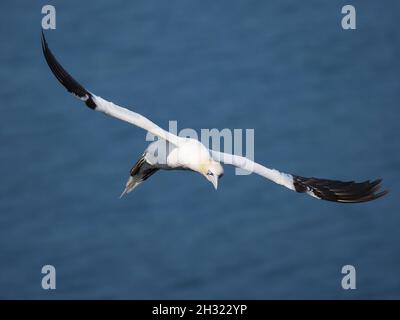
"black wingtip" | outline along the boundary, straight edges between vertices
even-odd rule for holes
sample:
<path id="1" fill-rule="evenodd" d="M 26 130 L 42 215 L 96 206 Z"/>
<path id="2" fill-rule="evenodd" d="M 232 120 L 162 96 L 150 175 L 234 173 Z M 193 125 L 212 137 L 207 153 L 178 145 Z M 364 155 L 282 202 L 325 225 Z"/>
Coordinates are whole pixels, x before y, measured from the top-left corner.
<path id="1" fill-rule="evenodd" d="M 347 181 L 347 182 L 335 180 L 312 178 L 306 178 L 298 176 L 294 176 L 294 187 L 297 192 L 306 192 L 320 199 L 336 202 L 345 203 L 357 203 L 371 201 L 382 197 L 388 193 L 388 190 L 381 190 L 381 185 L 382 179 L 378 179 L 374 181 L 369 180 L 362 182 Z"/>
<path id="2" fill-rule="evenodd" d="M 71 93 L 80 99 L 84 101 L 87 106 L 92 109 L 96 109 L 96 105 L 93 99 L 92 94 L 88 91 L 73 78 L 59 63 L 49 48 L 44 34 L 43 29 L 41 31 L 41 41 L 43 53 L 47 63 L 52 72 L 59 82 Z"/>

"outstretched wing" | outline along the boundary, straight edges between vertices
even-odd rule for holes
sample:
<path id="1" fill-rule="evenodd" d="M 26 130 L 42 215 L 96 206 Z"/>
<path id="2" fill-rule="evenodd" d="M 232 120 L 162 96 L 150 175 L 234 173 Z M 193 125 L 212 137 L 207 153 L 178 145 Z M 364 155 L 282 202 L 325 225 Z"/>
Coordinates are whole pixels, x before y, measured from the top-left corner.
<path id="1" fill-rule="evenodd" d="M 73 78 L 69 74 L 59 63 L 49 48 L 43 32 L 42 30 L 42 48 L 46 61 L 52 72 L 60 83 L 71 93 L 76 97 L 85 102 L 88 107 L 94 110 L 99 111 L 115 118 L 125 121 L 148 131 L 155 135 L 176 145 L 183 141 L 183 138 L 177 136 L 161 128 L 145 117 L 128 109 L 121 107 L 100 97 L 95 95 L 87 90 Z"/>
<path id="2" fill-rule="evenodd" d="M 210 150 L 212 156 L 216 161 L 220 161 L 244 169 L 262 176 L 276 183 L 284 186 L 294 191 L 302 193 L 306 193 L 316 198 L 335 202 L 348 203 L 356 203 L 370 201 L 383 196 L 389 191 L 381 191 L 381 179 L 373 181 L 357 182 L 352 181 L 346 182 L 335 180 L 312 178 L 306 178 L 281 172 L 274 169 L 270 169 L 244 157 Z"/>

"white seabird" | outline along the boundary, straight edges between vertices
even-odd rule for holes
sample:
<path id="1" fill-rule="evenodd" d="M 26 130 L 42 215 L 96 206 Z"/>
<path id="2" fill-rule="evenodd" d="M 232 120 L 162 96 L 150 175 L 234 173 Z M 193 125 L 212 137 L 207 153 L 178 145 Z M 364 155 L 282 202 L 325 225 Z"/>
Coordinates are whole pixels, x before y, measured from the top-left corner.
<path id="1" fill-rule="evenodd" d="M 130 171 L 130 176 L 121 197 L 131 191 L 157 171 L 161 169 L 168 170 L 190 170 L 202 174 L 217 190 L 219 178 L 223 175 L 223 168 L 220 162 L 251 171 L 287 188 L 297 192 L 306 193 L 316 198 L 331 201 L 345 203 L 354 203 L 370 201 L 386 195 L 387 191 L 381 191 L 381 179 L 361 182 L 332 180 L 316 178 L 306 178 L 281 172 L 274 169 L 270 169 L 242 156 L 228 154 L 208 149 L 198 140 L 180 137 L 161 128 L 145 117 L 135 112 L 119 106 L 100 97 L 87 90 L 68 74 L 58 62 L 50 50 L 42 30 L 42 49 L 48 65 L 57 79 L 68 91 L 81 100 L 91 109 L 130 123 L 143 129 L 160 138 L 160 140 L 151 143 Z M 165 155 L 155 154 L 165 149 Z M 166 143 L 166 148 L 160 145 Z"/>

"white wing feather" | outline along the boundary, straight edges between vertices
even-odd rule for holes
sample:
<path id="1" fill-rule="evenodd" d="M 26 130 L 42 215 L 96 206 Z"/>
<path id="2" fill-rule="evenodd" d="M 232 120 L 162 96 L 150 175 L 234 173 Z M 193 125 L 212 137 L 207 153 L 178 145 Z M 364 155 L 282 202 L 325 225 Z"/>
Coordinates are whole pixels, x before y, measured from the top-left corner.
<path id="1" fill-rule="evenodd" d="M 59 63 L 49 48 L 43 32 L 42 33 L 42 47 L 45 58 L 51 70 L 59 82 L 71 93 L 80 100 L 84 101 L 87 106 L 93 110 L 99 111 L 115 118 L 122 120 L 146 130 L 159 137 L 175 145 L 180 144 L 184 139 L 173 134 L 161 128 L 145 117 L 137 113 L 117 105 L 91 93 L 75 80 Z"/>
<path id="2" fill-rule="evenodd" d="M 154 123 L 150 120 L 140 114 L 119 106 L 100 97 L 92 94 L 93 100 L 97 106 L 95 110 L 106 114 L 110 116 L 127 122 L 143 129 L 175 145 L 179 145 L 184 139 L 163 129 Z"/>
<path id="3" fill-rule="evenodd" d="M 232 165 L 257 174 L 266 178 L 276 183 L 284 186 L 294 191 L 295 189 L 293 182 L 293 176 L 290 174 L 284 173 L 277 170 L 268 168 L 257 163 L 247 158 L 241 156 L 210 150 L 212 157 L 217 161 Z"/>

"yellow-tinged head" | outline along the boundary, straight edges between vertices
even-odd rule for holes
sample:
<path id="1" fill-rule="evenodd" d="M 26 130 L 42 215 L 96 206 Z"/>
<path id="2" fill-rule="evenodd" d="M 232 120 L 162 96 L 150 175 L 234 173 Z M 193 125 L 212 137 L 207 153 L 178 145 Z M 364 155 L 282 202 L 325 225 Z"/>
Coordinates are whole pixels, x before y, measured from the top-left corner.
<path id="1" fill-rule="evenodd" d="M 218 162 L 214 160 L 211 159 L 204 162 L 200 164 L 200 172 L 206 179 L 212 183 L 216 190 L 218 186 L 218 182 L 219 178 L 223 176 L 224 171 L 222 165 Z"/>

